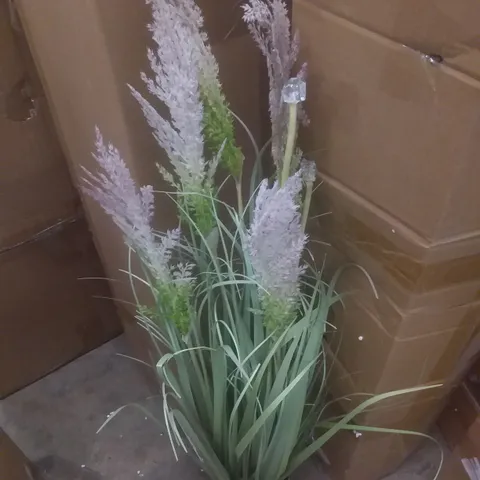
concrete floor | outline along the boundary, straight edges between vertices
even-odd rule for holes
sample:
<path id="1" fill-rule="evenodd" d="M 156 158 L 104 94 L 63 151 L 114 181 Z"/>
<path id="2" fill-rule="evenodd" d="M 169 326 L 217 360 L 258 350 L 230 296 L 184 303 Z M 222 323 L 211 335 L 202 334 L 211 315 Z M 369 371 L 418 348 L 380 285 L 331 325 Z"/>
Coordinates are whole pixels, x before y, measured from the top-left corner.
<path id="1" fill-rule="evenodd" d="M 95 433 L 111 412 L 124 405 L 134 403 L 151 408 L 154 399 L 146 400 L 152 395 L 134 361 L 116 354 L 128 353 L 124 338 L 119 337 L 2 401 L 0 407 L 0 424 L 4 429 L 31 460 L 42 461 L 46 469 L 63 470 L 69 466 L 79 466 L 97 473 L 107 480 L 131 480 L 137 478 L 156 480 L 177 478 L 202 479 L 199 470 L 187 457 L 182 457 L 178 463 L 174 461 L 168 438 L 161 427 L 146 418 L 145 414 L 134 408 L 127 408 L 110 422 L 100 434 Z"/>
<path id="2" fill-rule="evenodd" d="M 0 404 L 0 424 L 31 460 L 35 461 L 44 478 L 55 480 L 133 480 L 139 478 L 146 480 L 180 479 L 201 480 L 206 478 L 195 463 L 185 456 L 181 456 L 179 462 L 175 461 L 164 429 L 163 416 L 158 410 L 158 398 L 153 398 L 135 362 L 116 354 L 128 353 L 124 337 L 119 337 L 4 400 Z M 396 474 L 388 480 L 432 480 L 438 460 L 438 451 L 428 446 L 415 456 Z M 136 403 L 158 413 L 159 424 L 155 424 L 138 409 L 128 407 L 117 416 L 97 435 L 97 430 L 111 412 L 124 405 Z M 295 480 L 327 480 L 318 460 L 314 459 L 302 468 L 295 476 Z"/>

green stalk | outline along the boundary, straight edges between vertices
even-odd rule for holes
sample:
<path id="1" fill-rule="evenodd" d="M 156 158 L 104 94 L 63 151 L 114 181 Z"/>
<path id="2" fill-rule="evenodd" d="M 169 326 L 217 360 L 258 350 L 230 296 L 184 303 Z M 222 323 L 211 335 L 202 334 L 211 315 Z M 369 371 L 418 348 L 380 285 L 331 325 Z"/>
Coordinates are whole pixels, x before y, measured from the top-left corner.
<path id="1" fill-rule="evenodd" d="M 298 109 L 296 103 L 289 103 L 289 117 L 287 139 L 283 163 L 283 168 L 281 177 L 280 182 L 280 186 L 283 187 L 290 175 L 291 162 L 293 154 L 294 149 L 297 130 L 297 115 Z"/>
<path id="2" fill-rule="evenodd" d="M 239 178 L 235 179 L 237 198 L 238 212 L 239 218 L 243 218 L 243 211 L 244 207 L 243 205 L 242 184 L 242 175 L 240 174 Z"/>
<path id="3" fill-rule="evenodd" d="M 302 215 L 302 219 L 301 223 L 303 231 L 305 231 L 307 222 L 308 220 L 309 212 L 311 204 L 311 200 L 313 192 L 313 183 L 311 182 L 307 182 L 306 185 L 305 199 L 304 200 Z"/>

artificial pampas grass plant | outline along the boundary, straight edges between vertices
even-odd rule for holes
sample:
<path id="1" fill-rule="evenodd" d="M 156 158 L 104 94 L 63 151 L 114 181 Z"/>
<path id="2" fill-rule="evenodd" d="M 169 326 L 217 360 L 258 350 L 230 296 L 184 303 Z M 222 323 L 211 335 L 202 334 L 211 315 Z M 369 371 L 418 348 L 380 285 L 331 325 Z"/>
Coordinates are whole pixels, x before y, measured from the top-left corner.
<path id="1" fill-rule="evenodd" d="M 193 0 L 150 0 L 154 19 L 150 27 L 156 48 L 147 52 L 153 76 L 141 75 L 150 93 L 166 105 L 170 116 L 164 118 L 135 88 L 129 87 L 140 105 L 160 147 L 166 152 L 170 165 L 158 168 L 173 190 L 167 194 L 178 208 L 179 228 L 164 233 L 153 230 L 154 194 L 151 185 L 137 188 L 117 148 L 105 142 L 97 129 L 95 157 L 102 172 L 95 174 L 86 171 L 84 189 L 110 215 L 123 234 L 131 252 L 136 252 L 144 268 L 142 283 L 148 285 L 153 299 L 150 305 L 137 304 L 137 320 L 148 332 L 160 355 L 156 368 L 162 383 L 164 419 L 175 457 L 179 448 L 193 453 L 212 480 L 278 480 L 286 477 L 341 429 L 362 429 L 350 423 L 359 412 L 388 397 L 418 390 L 411 389 L 370 398 L 343 418 L 327 419 L 327 366 L 324 349 L 324 337 L 332 305 L 341 299 L 335 290 L 335 280 L 328 284 L 308 253 L 308 238 L 305 230 L 316 174 L 315 165 L 295 153 L 298 122 L 305 118 L 301 105 L 306 95 L 304 66 L 296 77 L 293 72 L 298 52 L 298 35 L 291 36 L 287 10 L 282 0 L 251 0 L 244 5 L 245 21 L 266 59 L 271 86 L 269 100 L 272 125 L 271 155 L 276 169 L 275 179 L 252 178 L 250 196 L 245 203 L 241 188 L 244 155 L 235 140 L 234 119 L 219 81 L 217 64 L 203 29 L 203 15 Z M 222 167 L 230 176 L 237 192 L 237 206 L 228 205 L 218 200 L 214 174 Z M 259 153 L 254 171 L 261 171 Z"/>

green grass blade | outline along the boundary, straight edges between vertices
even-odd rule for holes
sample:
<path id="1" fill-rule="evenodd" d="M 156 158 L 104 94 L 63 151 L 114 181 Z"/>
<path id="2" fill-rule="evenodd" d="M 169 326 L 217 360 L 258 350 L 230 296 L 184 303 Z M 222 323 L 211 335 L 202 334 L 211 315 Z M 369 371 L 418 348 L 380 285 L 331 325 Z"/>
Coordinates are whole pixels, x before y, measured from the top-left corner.
<path id="1" fill-rule="evenodd" d="M 440 387 L 442 385 L 432 385 L 430 386 L 418 387 L 400 390 L 378 395 L 367 400 L 348 413 L 331 428 L 317 439 L 310 445 L 294 457 L 290 463 L 287 475 L 291 473 L 319 449 L 339 431 L 346 426 L 359 414 L 369 407 L 387 399 L 398 396 Z"/>
<path id="2" fill-rule="evenodd" d="M 255 422 L 237 445 L 236 450 L 237 455 L 240 456 L 252 441 L 255 436 L 269 418 L 281 404 L 287 396 L 295 387 L 316 362 L 315 360 L 305 367 L 295 378 L 282 392 L 264 411 Z"/>
<path id="3" fill-rule="evenodd" d="M 193 448 L 202 461 L 203 467 L 212 480 L 231 480 L 227 472 L 208 442 L 199 425 L 191 422 L 191 420 L 187 420 L 184 414 L 178 410 L 174 410 L 172 413 Z"/>
<path id="4" fill-rule="evenodd" d="M 444 449 L 438 440 L 434 437 L 430 435 L 418 432 L 408 430 L 367 426 L 355 425 L 350 424 L 342 427 L 342 430 L 356 431 L 361 432 L 386 433 L 387 434 L 403 435 L 416 436 L 432 441 L 439 448 L 440 456 L 439 466 L 433 480 L 437 480 L 439 478 L 444 462 Z M 327 429 L 334 428 L 336 424 L 331 422 L 322 422 L 318 427 Z"/>

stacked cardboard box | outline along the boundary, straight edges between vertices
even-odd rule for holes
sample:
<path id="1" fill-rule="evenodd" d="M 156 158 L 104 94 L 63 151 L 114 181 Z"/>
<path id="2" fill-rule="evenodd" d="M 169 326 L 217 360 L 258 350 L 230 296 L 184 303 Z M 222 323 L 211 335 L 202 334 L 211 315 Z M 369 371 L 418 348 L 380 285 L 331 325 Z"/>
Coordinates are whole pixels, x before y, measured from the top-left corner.
<path id="1" fill-rule="evenodd" d="M 338 287 L 346 294 L 344 308 L 337 309 L 334 321 L 337 331 L 330 336 L 338 374 L 331 376 L 332 393 L 338 398 L 361 392 L 374 394 L 423 385 L 443 384 L 443 387 L 392 400 L 357 419 L 360 424 L 425 431 L 436 417 L 453 382 L 457 366 L 479 323 L 480 249 L 480 193 L 476 184 L 480 174 L 479 150 L 480 70 L 472 38 L 476 38 L 480 9 L 476 2 L 422 2 L 370 0 L 295 0 L 293 6 L 294 21 L 301 34 L 304 58 L 309 62 L 309 86 L 307 107 L 312 123 L 302 140 L 305 153 L 316 160 L 324 182 L 316 202 L 317 214 L 332 212 L 312 221 L 311 232 L 333 246 L 317 253 L 325 253 L 332 268 L 348 263 L 359 265 L 367 272 L 378 294 L 378 300 L 367 276 L 357 268 L 347 268 Z M 358 438 L 350 434 L 338 437 L 329 450 L 336 478 L 374 480 L 393 469 L 419 441 L 415 437 L 366 434 Z"/>
<path id="2" fill-rule="evenodd" d="M 80 277 L 104 277 L 91 235 L 83 218 L 78 195 L 71 182 L 67 166 L 52 123 L 48 106 L 20 25 L 10 2 L 0 0 L 0 271 L 0 398 L 30 383 L 81 354 L 105 342 L 121 330 L 112 303 L 93 296 L 111 296 L 107 282 L 78 281 Z"/>
<path id="3" fill-rule="evenodd" d="M 164 152 L 158 147 L 137 103 L 130 94 L 127 82 L 149 97 L 140 78 L 140 71 L 149 72 L 147 48 L 152 42 L 147 26 L 151 19 L 150 6 L 141 1 L 123 0 L 97 0 L 82 2 L 19 0 L 17 5 L 50 101 L 58 129 L 63 139 L 72 175 L 79 184 L 82 173 L 80 166 L 96 170 L 91 154 L 94 140 L 94 126 L 98 125 L 106 139 L 114 144 L 121 152 L 136 181 L 140 184 L 153 184 L 159 190 L 169 189 L 162 182 L 155 163 L 165 161 Z M 255 138 L 260 139 L 262 135 L 260 106 L 261 74 L 261 56 L 242 25 L 239 1 L 202 0 L 198 2 L 205 12 L 207 28 L 212 42 L 213 50 L 220 64 L 220 75 L 231 107 L 250 128 Z M 118 230 L 88 197 L 84 203 L 108 276 L 116 280 L 112 285 L 116 299 L 131 301 L 130 285 L 126 276 L 118 271 L 127 267 L 127 253 Z M 131 307 L 120 301 L 119 306 L 125 329 L 136 349 L 136 356 L 150 360 L 148 345 L 133 319 Z M 162 196 L 158 196 L 157 213 L 157 227 L 162 230 L 176 225 L 176 211 Z M 247 157 L 251 157 L 252 148 L 246 132 L 238 128 Z"/>
<path id="4" fill-rule="evenodd" d="M 480 465 L 479 461 L 480 455 L 480 405 L 468 382 L 463 382 L 453 393 L 450 398 L 447 406 L 439 419 L 438 424 L 444 438 L 450 448 L 461 460 L 466 470 L 472 473 L 471 478 L 477 478 L 480 471 Z"/>
<path id="5" fill-rule="evenodd" d="M 28 461 L 25 456 L 3 431 L 4 430 L 0 429 L 0 478 L 11 480 L 30 480 L 33 478 L 30 474 L 30 467 Z"/>
<path id="6" fill-rule="evenodd" d="M 447 444 L 454 453 L 461 461 L 465 469 L 469 474 L 469 478 L 478 478 L 480 470 L 480 360 L 477 360 L 462 383 L 452 394 L 449 399 L 448 405 L 442 413 L 438 421 L 438 425 Z"/>

